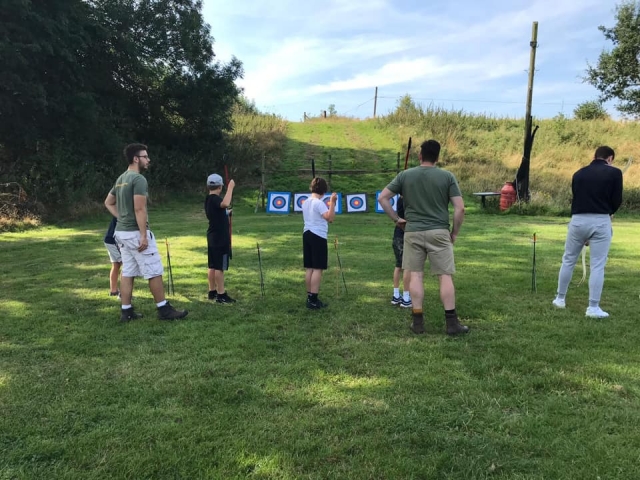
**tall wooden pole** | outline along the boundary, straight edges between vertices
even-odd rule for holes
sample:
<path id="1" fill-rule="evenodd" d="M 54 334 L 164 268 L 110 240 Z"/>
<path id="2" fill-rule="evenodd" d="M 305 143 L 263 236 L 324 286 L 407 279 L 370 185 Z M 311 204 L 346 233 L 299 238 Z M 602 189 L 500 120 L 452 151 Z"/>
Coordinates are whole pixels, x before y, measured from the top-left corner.
<path id="1" fill-rule="evenodd" d="M 531 114 L 533 91 L 533 86 L 535 71 L 535 60 L 537 45 L 538 22 L 533 22 L 532 31 L 529 72 L 526 109 L 523 156 L 521 164 L 516 174 L 515 184 L 518 201 L 528 202 L 530 198 L 529 189 L 530 165 L 531 153 L 535 131 L 532 132 L 532 118 Z"/>
<path id="2" fill-rule="evenodd" d="M 534 80 L 535 64 L 537 44 L 538 26 L 538 22 L 534 20 L 532 27 L 532 36 L 530 44 L 531 49 L 530 54 L 530 63 L 529 67 L 527 99 L 525 123 L 525 143 L 531 134 L 532 122 L 531 112 L 532 106 L 533 86 Z"/>
<path id="3" fill-rule="evenodd" d="M 376 118 L 377 102 L 378 91 L 378 87 L 375 87 L 374 103 L 373 118 Z"/>

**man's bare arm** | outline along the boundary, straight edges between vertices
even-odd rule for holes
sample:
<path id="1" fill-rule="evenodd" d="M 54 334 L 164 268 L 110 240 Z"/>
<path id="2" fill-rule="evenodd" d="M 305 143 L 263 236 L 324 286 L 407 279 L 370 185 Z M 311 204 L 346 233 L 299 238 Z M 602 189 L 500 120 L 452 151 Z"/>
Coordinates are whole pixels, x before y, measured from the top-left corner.
<path id="1" fill-rule="evenodd" d="M 109 212 L 115 217 L 118 218 L 118 213 L 116 203 L 116 198 L 113 194 L 109 193 L 106 198 L 104 203 Z"/>
<path id="2" fill-rule="evenodd" d="M 450 200 L 453 205 L 454 209 L 453 222 L 453 228 L 451 234 L 452 242 L 455 242 L 455 239 L 459 233 L 459 232 L 464 220 L 464 204 L 463 199 L 460 195 L 455 197 L 451 197 Z"/>

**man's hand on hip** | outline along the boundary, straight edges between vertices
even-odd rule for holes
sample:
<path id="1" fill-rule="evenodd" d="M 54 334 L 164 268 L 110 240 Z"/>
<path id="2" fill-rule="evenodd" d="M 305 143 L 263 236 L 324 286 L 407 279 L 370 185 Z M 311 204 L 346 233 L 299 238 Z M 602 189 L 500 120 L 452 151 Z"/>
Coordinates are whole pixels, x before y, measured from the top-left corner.
<path id="1" fill-rule="evenodd" d="M 141 252 L 147 249 L 148 247 L 148 240 L 146 234 L 141 234 L 140 239 L 140 243 L 138 249 L 139 252 Z"/>

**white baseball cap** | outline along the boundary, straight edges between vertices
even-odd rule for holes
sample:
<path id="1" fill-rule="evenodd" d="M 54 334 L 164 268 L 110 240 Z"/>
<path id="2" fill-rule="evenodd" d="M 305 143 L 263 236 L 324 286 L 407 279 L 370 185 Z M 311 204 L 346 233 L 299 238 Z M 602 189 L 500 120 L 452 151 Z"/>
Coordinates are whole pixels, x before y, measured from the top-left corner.
<path id="1" fill-rule="evenodd" d="M 209 175 L 207 179 L 207 185 L 210 187 L 216 187 L 223 186 L 224 184 L 222 177 L 219 175 L 214 173 L 214 174 Z"/>

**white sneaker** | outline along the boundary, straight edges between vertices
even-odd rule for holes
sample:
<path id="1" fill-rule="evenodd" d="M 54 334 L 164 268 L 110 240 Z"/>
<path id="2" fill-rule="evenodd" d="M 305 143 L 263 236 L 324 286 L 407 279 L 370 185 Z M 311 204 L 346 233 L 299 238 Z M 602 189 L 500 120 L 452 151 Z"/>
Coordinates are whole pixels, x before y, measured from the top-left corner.
<path id="1" fill-rule="evenodd" d="M 565 300 L 557 298 L 553 300 L 552 305 L 557 308 L 559 309 L 563 309 L 566 307 Z"/>
<path id="2" fill-rule="evenodd" d="M 609 314 L 601 309 L 600 307 L 588 307 L 585 312 L 586 317 L 595 318 L 605 318 L 609 317 Z"/>

